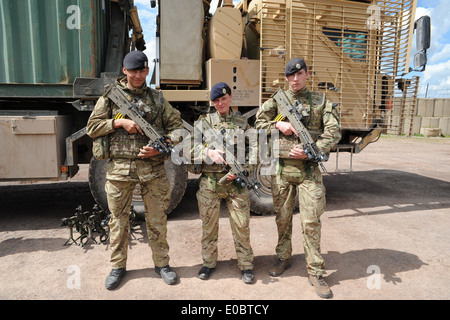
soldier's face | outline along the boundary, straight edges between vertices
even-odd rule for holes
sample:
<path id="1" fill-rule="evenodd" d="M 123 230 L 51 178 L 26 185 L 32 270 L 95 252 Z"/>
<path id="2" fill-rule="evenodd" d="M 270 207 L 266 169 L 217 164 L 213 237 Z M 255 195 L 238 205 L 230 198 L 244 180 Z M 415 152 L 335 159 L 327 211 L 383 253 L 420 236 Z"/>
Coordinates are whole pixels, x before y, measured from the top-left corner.
<path id="1" fill-rule="evenodd" d="M 228 114 L 229 110 L 230 110 L 230 106 L 232 99 L 232 95 L 231 95 L 227 93 L 227 94 L 212 101 L 215 107 L 219 114 Z"/>
<path id="2" fill-rule="evenodd" d="M 127 76 L 128 84 L 132 88 L 130 89 L 137 88 L 141 88 L 144 84 L 146 80 L 146 78 L 149 73 L 149 68 L 147 67 L 148 68 L 137 70 L 128 70 L 124 68 L 123 69 L 124 74 Z"/>
<path id="3" fill-rule="evenodd" d="M 309 73 L 304 69 L 301 70 L 293 74 L 286 77 L 287 82 L 288 81 L 290 89 L 295 92 L 302 89 L 307 86 L 306 85 L 306 81 L 309 77 Z"/>

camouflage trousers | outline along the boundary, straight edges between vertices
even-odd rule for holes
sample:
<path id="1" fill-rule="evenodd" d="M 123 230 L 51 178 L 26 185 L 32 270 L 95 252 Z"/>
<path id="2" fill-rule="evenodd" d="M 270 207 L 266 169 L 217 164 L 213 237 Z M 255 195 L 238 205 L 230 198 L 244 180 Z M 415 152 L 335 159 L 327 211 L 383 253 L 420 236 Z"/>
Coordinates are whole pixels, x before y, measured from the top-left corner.
<path id="1" fill-rule="evenodd" d="M 280 174 L 272 176 L 272 183 L 271 187 L 276 215 L 276 221 L 278 232 L 278 242 L 276 248 L 276 253 L 279 259 L 284 260 L 289 259 L 292 254 L 292 221 L 293 211 L 295 207 L 297 192 L 299 196 L 300 218 L 301 222 L 303 245 L 308 274 L 320 276 L 325 272 L 325 263 L 320 251 L 321 227 L 320 217 L 324 212 L 326 203 L 325 194 L 325 189 L 320 171 L 317 165 L 312 165 L 308 167 L 301 165 L 284 165 Z"/>
<path id="2" fill-rule="evenodd" d="M 167 216 L 164 211 L 167 207 L 169 203 L 170 192 L 169 183 L 166 176 L 162 176 L 140 183 L 141 193 L 145 208 L 145 215 L 146 227 L 153 260 L 156 267 L 162 267 L 169 264 L 169 246 L 167 240 Z M 105 187 L 109 209 L 111 212 L 111 216 L 109 224 L 110 232 L 110 243 L 111 257 L 110 262 L 113 269 L 122 268 L 126 268 L 128 246 L 129 228 L 129 216 L 132 199 L 133 190 L 138 182 L 134 181 L 125 181 L 107 180 Z"/>
<path id="3" fill-rule="evenodd" d="M 219 174 L 215 178 L 212 173 L 207 178 L 204 174 L 200 180 L 197 196 L 199 211 L 202 222 L 202 238 L 201 240 L 203 265 L 213 269 L 216 265 L 218 257 L 218 241 L 220 210 L 221 200 L 225 198 L 238 262 L 238 266 L 240 270 L 253 269 L 253 251 L 250 242 L 250 231 L 249 227 L 250 221 L 250 209 L 248 193 L 246 189 L 239 190 L 234 182 L 228 181 L 220 185 L 216 183 L 224 174 Z"/>

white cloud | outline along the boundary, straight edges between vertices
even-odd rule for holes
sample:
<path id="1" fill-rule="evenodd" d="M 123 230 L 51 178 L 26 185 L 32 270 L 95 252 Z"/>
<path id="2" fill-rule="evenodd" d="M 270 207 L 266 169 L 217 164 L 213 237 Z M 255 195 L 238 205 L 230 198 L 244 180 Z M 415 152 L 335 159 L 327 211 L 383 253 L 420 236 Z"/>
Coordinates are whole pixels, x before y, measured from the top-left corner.
<path id="1" fill-rule="evenodd" d="M 142 8 L 149 7 L 147 8 L 152 9 L 150 4 L 150 0 L 134 0 L 134 5 L 138 7 L 138 8 Z"/>
<path id="2" fill-rule="evenodd" d="M 446 76 L 450 74 L 450 60 L 448 61 L 447 61 L 435 64 L 428 65 L 426 69 L 427 72 L 425 72 L 423 77 L 423 81 L 428 81 L 433 79 L 431 78 L 435 78 L 437 77 L 441 79 L 442 79 L 443 76 Z"/>
<path id="3" fill-rule="evenodd" d="M 416 20 L 421 17 L 426 15 L 430 16 L 431 14 L 431 10 L 428 8 L 421 7 L 417 7 L 416 9 L 416 13 L 415 18 Z"/>
<path id="4" fill-rule="evenodd" d="M 426 70 L 421 76 L 420 82 L 419 97 L 424 97 L 427 92 L 427 97 L 449 97 L 450 85 L 450 60 L 443 62 L 427 65 Z"/>
<path id="5" fill-rule="evenodd" d="M 218 0 L 212 0 L 210 3 L 210 11 L 208 12 L 213 13 L 214 13 L 216 9 L 218 4 Z M 240 1 L 241 0 L 233 0 L 233 4 L 236 6 Z"/>
<path id="6" fill-rule="evenodd" d="M 450 44 L 446 43 L 448 44 L 444 44 L 443 47 L 441 47 L 440 51 L 436 52 L 431 52 L 429 60 L 429 63 L 436 63 L 449 60 L 450 56 Z"/>

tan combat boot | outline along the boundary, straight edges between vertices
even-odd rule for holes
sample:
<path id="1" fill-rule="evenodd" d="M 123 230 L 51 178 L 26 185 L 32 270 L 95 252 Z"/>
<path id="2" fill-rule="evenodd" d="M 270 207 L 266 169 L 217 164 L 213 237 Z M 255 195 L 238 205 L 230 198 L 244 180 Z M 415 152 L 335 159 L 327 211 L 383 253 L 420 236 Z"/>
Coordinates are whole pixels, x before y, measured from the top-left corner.
<path id="1" fill-rule="evenodd" d="M 309 274 L 308 281 L 314 288 L 317 295 L 322 298 L 328 298 L 332 297 L 332 292 L 322 276 L 315 276 L 310 275 Z"/>
<path id="2" fill-rule="evenodd" d="M 272 276 L 276 277 L 280 275 L 287 269 L 291 266 L 290 259 L 284 260 L 282 260 L 278 259 L 276 263 L 269 269 L 269 274 Z"/>

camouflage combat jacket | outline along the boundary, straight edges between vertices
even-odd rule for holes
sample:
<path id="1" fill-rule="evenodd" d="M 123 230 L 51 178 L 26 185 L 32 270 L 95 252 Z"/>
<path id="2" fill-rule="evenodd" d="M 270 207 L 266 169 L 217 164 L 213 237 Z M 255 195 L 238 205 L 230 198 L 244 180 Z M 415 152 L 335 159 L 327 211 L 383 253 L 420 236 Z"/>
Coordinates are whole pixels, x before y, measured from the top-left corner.
<path id="1" fill-rule="evenodd" d="M 109 161 L 107 169 L 107 178 L 109 179 L 126 181 L 138 179 L 143 180 L 157 176 L 164 167 L 163 163 L 165 157 L 158 155 L 145 159 L 138 158 L 139 149 L 148 144 L 149 140 L 146 136 L 139 133 L 135 134 L 130 134 L 123 128 L 113 129 L 113 122 L 116 117 L 121 117 L 117 114 L 119 109 L 107 96 L 106 92 L 97 102 L 87 124 L 87 134 L 92 138 L 108 135 L 109 139 L 110 153 L 111 161 Z M 180 136 L 176 129 L 183 129 L 182 122 L 179 111 L 173 108 L 163 96 L 161 92 L 153 89 L 149 88 L 144 84 L 143 88 L 130 90 L 127 86 L 127 77 L 117 78 L 116 84 L 128 95 L 129 102 L 138 97 L 144 102 L 142 110 L 145 114 L 145 118 L 153 127 L 158 133 L 166 135 L 175 143 L 180 142 Z"/>
<path id="2" fill-rule="evenodd" d="M 340 120 L 338 112 L 331 102 L 327 100 L 324 93 L 316 92 L 311 92 L 306 88 L 295 92 L 290 90 L 286 91 L 287 95 L 293 106 L 298 100 L 304 107 L 308 114 L 302 121 L 316 143 L 319 148 L 325 153 L 329 153 L 331 149 L 341 139 L 340 126 Z M 256 116 L 255 128 L 267 130 L 269 135 L 271 129 L 275 129 L 276 120 L 274 120 L 280 111 L 275 100 L 270 97 L 259 109 Z M 280 133 L 279 138 L 279 157 L 283 159 L 289 159 L 288 152 L 295 146 L 301 143 L 299 138 L 293 134 L 289 136 Z M 288 121 L 287 118 L 282 121 Z"/>
<path id="3" fill-rule="evenodd" d="M 251 128 L 246 119 L 238 112 L 231 112 L 226 115 L 220 115 L 217 111 L 200 117 L 198 120 L 205 118 L 211 125 L 215 129 L 219 132 L 223 129 L 227 130 L 231 134 L 239 132 L 245 135 L 246 131 Z M 251 147 L 249 144 L 249 139 L 244 136 L 244 143 L 239 143 L 238 138 L 234 135 L 234 155 L 238 161 L 242 168 L 251 172 L 257 161 L 257 149 L 256 140 L 250 141 Z M 229 169 L 226 165 L 213 163 L 211 164 L 204 162 L 198 166 L 188 166 L 189 171 L 196 173 L 200 173 L 201 172 L 206 175 L 213 173 L 227 173 Z M 208 147 L 203 144 L 198 144 L 198 141 L 194 141 L 192 151 L 194 156 L 199 155 L 205 160 L 207 156 Z M 241 159 L 240 155 L 246 155 Z M 224 157 L 226 161 L 225 154 Z"/>

